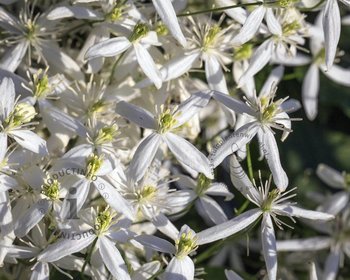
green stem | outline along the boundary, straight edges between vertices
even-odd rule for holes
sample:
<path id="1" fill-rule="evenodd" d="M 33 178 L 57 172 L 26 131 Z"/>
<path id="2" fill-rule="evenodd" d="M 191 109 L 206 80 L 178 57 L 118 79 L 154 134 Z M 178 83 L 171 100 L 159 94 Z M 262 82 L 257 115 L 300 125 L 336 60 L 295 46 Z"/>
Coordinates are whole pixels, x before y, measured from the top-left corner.
<path id="1" fill-rule="evenodd" d="M 248 199 L 247 199 L 240 208 L 236 211 L 236 215 L 238 216 L 239 215 L 243 212 L 245 211 L 248 206 L 250 202 Z"/>
<path id="2" fill-rule="evenodd" d="M 92 244 L 87 256 L 84 263 L 82 268 L 81 270 L 81 274 L 84 279 L 85 279 L 84 274 L 85 269 L 87 265 L 90 261 L 91 259 L 92 253 L 94 249 L 98 239 L 98 237 L 96 237 Z"/>
<path id="3" fill-rule="evenodd" d="M 248 3 L 244 3 L 240 4 L 227 6 L 215 8 L 204 10 L 193 12 L 189 12 L 177 15 L 177 17 L 185 17 L 187 16 L 200 14 L 207 13 L 222 11 L 226 10 L 240 7 L 255 6 L 259 6 L 263 4 L 264 3 L 260 1 L 258 2 Z"/>
<path id="4" fill-rule="evenodd" d="M 248 173 L 249 177 L 252 182 L 254 178 L 254 176 L 252 164 L 250 149 L 249 145 L 248 143 L 246 147 L 247 153 L 247 157 Z"/>
<path id="5" fill-rule="evenodd" d="M 125 52 L 121 54 L 115 62 L 112 67 L 111 73 L 110 75 L 108 84 L 110 85 L 112 82 L 115 71 L 117 66 L 121 61 L 125 53 Z"/>

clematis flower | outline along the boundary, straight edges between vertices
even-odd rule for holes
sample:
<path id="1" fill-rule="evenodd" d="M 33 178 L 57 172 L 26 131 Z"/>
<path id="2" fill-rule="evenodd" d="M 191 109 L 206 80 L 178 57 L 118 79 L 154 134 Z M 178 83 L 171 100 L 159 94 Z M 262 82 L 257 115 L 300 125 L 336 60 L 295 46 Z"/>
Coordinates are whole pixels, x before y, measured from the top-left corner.
<path id="1" fill-rule="evenodd" d="M 157 34 L 153 31 L 151 31 L 146 23 L 138 22 L 134 27 L 132 32 L 128 38 L 124 36 L 120 36 L 115 38 L 108 39 L 96 44 L 88 49 L 86 53 L 85 58 L 89 60 L 94 58 L 101 57 L 113 57 L 123 53 L 129 49 L 132 49 L 135 53 L 139 65 L 145 74 L 154 84 L 158 88 L 160 88 L 162 84 L 162 80 L 158 69 L 153 59 L 147 50 L 147 45 L 159 45 Z"/>
<path id="2" fill-rule="evenodd" d="M 242 195 L 258 207 L 247 211 L 228 221 L 197 233 L 197 245 L 205 244 L 228 237 L 248 227 L 256 222 L 262 217 L 261 228 L 261 236 L 263 252 L 268 274 L 271 280 L 276 279 L 277 273 L 277 264 L 276 241 L 273 220 L 280 230 L 282 226 L 287 224 L 277 216 L 287 216 L 294 222 L 294 217 L 303 218 L 315 221 L 328 221 L 334 219 L 334 216 L 329 214 L 315 211 L 305 210 L 294 205 L 294 203 L 286 201 L 296 195 L 292 193 L 295 188 L 283 193 L 276 189 L 270 191 L 271 178 L 263 184 L 260 176 L 260 187 L 255 186 L 255 181 L 251 182 L 240 165 L 235 156 L 231 156 L 230 160 L 231 178 L 233 184 Z"/>
<path id="3" fill-rule="evenodd" d="M 276 93 L 276 82 L 278 82 L 278 75 L 282 74 L 278 68 L 270 77 L 263 88 L 258 97 L 255 95 L 244 103 L 231 97 L 218 92 L 214 92 L 213 97 L 226 106 L 237 113 L 241 114 L 246 117 L 242 125 L 218 147 L 213 150 L 209 156 L 210 160 L 214 167 L 218 166 L 227 156 L 245 147 L 255 135 L 257 135 L 262 155 L 266 157 L 269 166 L 272 173 L 275 184 L 282 191 L 288 186 L 288 178 L 281 165 L 279 155 L 278 149 L 272 128 L 283 130 L 282 141 L 286 139 L 291 130 L 291 120 L 287 113 L 293 111 L 299 107 L 299 103 L 294 100 L 290 100 L 286 101 L 286 98 L 273 101 Z"/>
<path id="4" fill-rule="evenodd" d="M 7 147 L 7 137 L 11 137 L 22 147 L 40 155 L 45 155 L 48 153 L 46 145 L 46 141 L 33 132 L 27 127 L 32 125 L 32 121 L 36 114 L 35 108 L 31 105 L 25 102 L 19 102 L 15 98 L 15 90 L 13 81 L 8 78 L 4 78 L 0 84 L 0 91 L 1 95 L 0 100 L 0 117 L 1 127 L 0 138 L 3 145 L 2 149 L 6 151 Z"/>
<path id="5" fill-rule="evenodd" d="M 161 107 L 161 112 L 156 116 L 144 109 L 129 103 L 122 101 L 118 103 L 116 108 L 117 113 L 141 127 L 153 130 L 153 132 L 141 141 L 130 164 L 128 172 L 134 175 L 136 181 L 140 180 L 144 175 L 147 169 L 150 165 L 160 145 L 165 142 L 170 149 L 181 164 L 192 170 L 203 173 L 209 178 L 213 178 L 209 160 L 190 143 L 181 137 L 175 134 L 177 129 L 183 125 L 202 109 L 209 101 L 211 97 L 210 93 L 197 92 L 181 104 L 176 108 L 172 110 Z"/>

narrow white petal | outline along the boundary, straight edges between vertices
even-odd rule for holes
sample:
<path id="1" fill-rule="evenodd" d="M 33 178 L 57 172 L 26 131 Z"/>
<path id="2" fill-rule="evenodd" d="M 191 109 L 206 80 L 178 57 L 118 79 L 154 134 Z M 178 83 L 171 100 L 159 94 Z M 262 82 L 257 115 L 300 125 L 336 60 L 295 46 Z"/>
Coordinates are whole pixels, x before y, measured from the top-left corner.
<path id="1" fill-rule="evenodd" d="M 326 66 L 328 70 L 332 67 L 336 53 L 337 47 L 339 41 L 341 30 L 341 20 L 339 8 L 337 0 L 327 0 L 326 5 L 324 10 L 323 21 L 323 27 L 325 39 L 326 59 Z"/>
<path id="2" fill-rule="evenodd" d="M 129 166 L 128 172 L 135 182 L 139 181 L 143 177 L 154 158 L 162 139 L 160 135 L 156 133 L 152 133 L 152 134 L 143 139 L 139 145 Z"/>
<path id="3" fill-rule="evenodd" d="M 317 65 L 315 64 L 311 64 L 311 65 L 307 72 L 303 82 L 302 89 L 302 100 L 305 112 L 308 118 L 308 119 L 313 120 L 316 118 L 318 110 L 317 108 L 319 89 L 319 70 Z"/>
<path id="4" fill-rule="evenodd" d="M 25 214 L 18 219 L 15 225 L 15 235 L 20 238 L 26 235 L 34 226 L 38 224 L 49 210 L 49 208 L 52 204 L 48 200 L 44 199 L 41 199 L 36 203 L 29 208 L 25 213 Z"/>
<path id="5" fill-rule="evenodd" d="M 18 144 L 22 146 L 24 148 L 28 150 L 43 156 L 48 154 L 47 146 L 46 145 L 46 141 L 33 132 L 28 130 L 14 130 L 16 131 L 11 131 L 11 134 Z"/>
<path id="6" fill-rule="evenodd" d="M 103 236 L 99 238 L 98 243 L 100 253 L 104 263 L 109 271 L 116 279 L 125 280 L 129 280 L 131 279 L 126 265 L 119 251 L 116 247 L 114 243 L 113 243 L 107 238 Z"/>
<path id="7" fill-rule="evenodd" d="M 96 187 L 104 199 L 112 208 L 118 212 L 123 214 L 128 218 L 132 220 L 133 219 L 135 214 L 133 209 L 131 205 L 126 199 L 122 197 L 118 190 L 105 180 L 100 177 L 98 177 L 93 183 Z"/>
<path id="8" fill-rule="evenodd" d="M 288 130 L 284 130 L 282 136 L 281 140 L 283 143 L 288 136 L 290 132 L 291 128 L 291 121 L 287 113 L 285 112 L 280 112 L 282 113 L 278 113 L 275 117 L 275 121 L 276 123 L 281 125 Z"/>
<path id="9" fill-rule="evenodd" d="M 216 224 L 220 224 L 228 221 L 228 219 L 225 213 L 221 207 L 216 201 L 211 198 L 207 196 L 203 196 L 198 200 L 196 202 L 196 206 L 198 206 L 198 213 L 205 219 L 209 219 L 212 223 Z"/>
<path id="10" fill-rule="evenodd" d="M 339 189 L 344 189 L 345 187 L 345 182 L 344 178 L 340 172 L 324 164 L 319 164 L 316 172 L 318 176 L 323 182 L 332 187 Z"/>
<path id="11" fill-rule="evenodd" d="M 317 273 L 316 266 L 314 262 L 313 261 L 310 265 L 309 278 L 311 280 L 317 280 L 319 279 Z"/>
<path id="12" fill-rule="evenodd" d="M 122 101 L 120 101 L 116 106 L 116 112 L 120 115 L 132 122 L 136 123 L 139 126 L 144 128 L 153 129 L 157 129 L 156 124 L 155 117 L 148 111 L 147 110 L 133 104 Z"/>
<path id="13" fill-rule="evenodd" d="M 32 273 L 30 279 L 31 280 L 49 280 L 49 273 L 50 271 L 48 263 L 47 263 L 37 262 L 32 269 Z"/>
<path id="14" fill-rule="evenodd" d="M 179 105 L 179 106 L 176 112 L 176 113 L 180 114 L 176 117 L 177 122 L 174 128 L 180 127 L 188 121 L 198 113 L 201 109 L 205 108 L 208 103 L 209 103 L 211 96 L 211 92 L 197 92 L 193 94 L 189 97 L 189 98 Z"/>
<path id="15" fill-rule="evenodd" d="M 65 18 L 69 18 L 73 17 L 77 19 L 91 19 L 96 20 L 103 19 L 103 16 L 99 13 L 86 7 L 80 6 L 63 6 L 55 8 L 47 14 L 47 19 L 52 20 L 56 20 Z"/>
<path id="16" fill-rule="evenodd" d="M 325 75 L 332 80 L 341 85 L 343 85 L 349 87 L 350 87 L 350 71 L 349 69 L 345 69 L 337 65 L 333 65 L 329 70 L 324 72 Z"/>
<path id="17" fill-rule="evenodd" d="M 60 259 L 64 257 L 80 251 L 90 245 L 96 237 L 95 235 L 89 235 L 85 237 L 86 234 L 85 235 L 81 234 L 84 238 L 79 239 L 81 240 L 74 239 L 74 236 L 72 235 L 73 239 L 60 239 L 56 242 L 50 245 L 38 256 L 37 260 L 41 262 L 53 262 Z"/>
<path id="18" fill-rule="evenodd" d="M 149 53 L 146 48 L 139 43 L 135 43 L 133 44 L 137 60 L 138 60 L 139 65 L 145 74 L 154 84 L 158 89 L 162 86 L 162 81 L 161 74 L 158 69 L 153 59 Z"/>
<path id="19" fill-rule="evenodd" d="M 221 66 L 217 58 L 213 55 L 207 54 L 205 60 L 205 69 L 206 77 L 209 87 L 214 90 L 227 94 L 229 93 L 227 86 L 226 80 Z"/>
<path id="20" fill-rule="evenodd" d="M 198 172 L 203 173 L 207 178 L 213 178 L 212 167 L 211 169 L 210 163 L 206 156 L 205 156 L 194 146 L 189 142 L 181 137 L 175 134 L 171 133 L 167 133 L 164 137 L 164 139 L 170 149 L 180 163 Z"/>
<path id="21" fill-rule="evenodd" d="M 172 240 L 176 240 L 178 237 L 179 232 L 178 230 L 172 223 L 164 214 L 161 213 L 152 219 L 152 223 L 157 227 L 157 229 L 167 236 L 171 238 Z"/>
<path id="22" fill-rule="evenodd" d="M 241 278 L 238 274 L 231 270 L 225 270 L 225 275 L 227 279 L 228 280 L 243 280 L 243 278 Z"/>
<path id="23" fill-rule="evenodd" d="M 167 280 L 193 280 L 194 278 L 194 268 L 195 270 L 194 264 L 190 257 L 186 256 L 182 258 L 173 257 L 166 269 L 164 275 L 164 279 Z"/>
<path id="24" fill-rule="evenodd" d="M 167 26 L 174 37 L 183 47 L 185 47 L 187 42 L 180 28 L 177 17 L 171 2 L 170 0 L 153 0 L 154 7 L 164 23 Z"/>
<path id="25" fill-rule="evenodd" d="M 277 244 L 277 251 L 314 251 L 326 249 L 330 247 L 332 242 L 331 238 L 325 237 L 312 237 L 314 238 L 299 239 L 282 241 L 278 241 Z"/>
<path id="26" fill-rule="evenodd" d="M 274 68 L 268 77 L 259 93 L 259 97 L 262 97 L 267 95 L 271 93 L 271 92 L 278 84 L 281 80 L 284 74 L 284 68 L 283 66 L 279 66 L 275 68 Z"/>
<path id="27" fill-rule="evenodd" d="M 273 40 L 267 40 L 262 44 L 260 45 L 254 53 L 250 61 L 250 64 L 247 70 L 242 76 L 239 81 L 238 86 L 239 87 L 245 85 L 246 81 L 251 78 L 255 76 L 255 74 L 259 72 L 270 60 L 272 55 L 274 44 Z"/>
<path id="28" fill-rule="evenodd" d="M 295 206 L 289 205 L 277 205 L 279 206 L 274 206 L 273 209 L 284 212 L 287 215 L 300 218 L 304 218 L 309 220 L 324 221 L 328 221 L 334 219 L 334 215 L 333 215 L 326 213 L 316 211 L 308 210 L 303 209 Z"/>
<path id="29" fill-rule="evenodd" d="M 280 36 L 282 35 L 282 28 L 279 22 L 275 16 L 273 10 L 274 9 L 269 8 L 266 10 L 265 19 L 270 32 L 275 35 Z"/>
<path id="30" fill-rule="evenodd" d="M 336 247 L 331 249 L 331 253 L 328 256 L 326 260 L 324 272 L 322 280 L 335 280 L 337 277 L 338 272 L 340 264 L 340 258 L 341 250 L 337 245 Z"/>
<path id="31" fill-rule="evenodd" d="M 243 102 L 228 95 L 217 91 L 214 91 L 213 95 L 214 99 L 220 102 L 235 112 L 240 114 L 244 114 L 245 113 L 250 115 L 253 116 L 255 115 L 255 112 L 247 105 Z"/>
<path id="32" fill-rule="evenodd" d="M 281 165 L 278 148 L 276 141 L 273 134 L 270 129 L 265 128 L 264 132 L 261 128 L 258 132 L 261 136 L 262 141 L 261 146 L 262 144 L 262 149 L 267 160 L 267 162 L 272 173 L 274 181 L 277 187 L 282 191 L 286 189 L 288 185 L 288 179 L 287 175 L 283 169 Z"/>
<path id="33" fill-rule="evenodd" d="M 8 175 L 4 174 L 0 174 L 0 192 L 8 191 L 14 188 L 18 185 L 18 183 L 15 178 L 12 177 Z M 1 141 L 0 144 L 1 146 Z"/>
<path id="34" fill-rule="evenodd" d="M 0 103 L 0 121 L 3 122 L 9 115 L 13 109 L 14 108 L 15 96 L 15 88 L 12 79 L 5 77 L 7 78 L 3 78 L 0 84 L 0 90 L 1 94 Z"/>
<path id="35" fill-rule="evenodd" d="M 112 57 L 122 53 L 125 51 L 132 45 L 129 40 L 125 37 L 121 36 L 122 37 L 113 38 L 105 40 L 96 44 L 89 48 L 85 55 L 85 59 L 89 59 L 88 60 L 99 57 Z"/>
<path id="36" fill-rule="evenodd" d="M 227 156 L 239 150 L 252 140 L 251 139 L 256 135 L 259 128 L 259 124 L 252 122 L 241 127 L 232 134 L 227 138 L 222 141 L 223 142 L 214 147 L 209 156 L 210 162 L 213 168 L 217 167 Z"/>
<path id="37" fill-rule="evenodd" d="M 338 214 L 348 205 L 349 201 L 349 193 L 345 191 L 341 191 L 339 192 L 334 194 L 330 197 L 326 199 L 322 205 L 317 208 L 318 211 L 328 213 L 334 215 L 334 216 Z"/>
<path id="38" fill-rule="evenodd" d="M 4 54 L 3 54 L 1 59 L 0 62 L 0 68 L 6 69 L 7 70 L 13 72 L 17 69 L 26 53 L 28 48 L 29 44 L 27 40 L 22 40 L 15 46 L 10 49 Z"/>
<path id="39" fill-rule="evenodd" d="M 225 197 L 225 199 L 226 201 L 231 200 L 234 196 L 229 190 L 227 186 L 222 183 L 212 183 L 206 191 L 205 194 L 215 196 L 220 196 Z"/>
<path id="40" fill-rule="evenodd" d="M 253 223 L 260 217 L 262 213 L 260 209 L 253 209 L 247 211 L 240 215 L 224 223 L 215 226 L 197 233 L 197 237 L 198 239 L 197 244 L 200 245 L 210 243 L 230 236 L 248 227 Z"/>
<path id="41" fill-rule="evenodd" d="M 261 236 L 263 252 L 267 270 L 269 277 L 270 280 L 275 280 L 277 276 L 277 262 L 276 241 L 275 234 L 273 225 L 272 220 L 269 214 L 264 214 L 263 220 L 262 223 Z"/>
<path id="42" fill-rule="evenodd" d="M 260 195 L 256 188 L 255 188 L 245 172 L 240 164 L 237 159 L 233 154 L 230 158 L 230 176 L 232 183 L 235 188 L 241 192 L 244 197 L 250 200 L 252 199 L 257 202 Z"/>
<path id="43" fill-rule="evenodd" d="M 247 42 L 251 39 L 252 39 L 258 30 L 265 15 L 266 9 L 263 5 L 261 5 L 252 12 L 248 17 L 244 23 L 244 24 L 240 30 L 240 31 L 234 38 L 232 42 L 233 45 L 237 45 L 239 46 Z"/>
<path id="44" fill-rule="evenodd" d="M 164 253 L 175 254 L 175 246 L 166 240 L 152 235 L 140 235 L 134 238 L 137 242 L 138 242 L 142 244 L 142 245 L 155 251 Z"/>

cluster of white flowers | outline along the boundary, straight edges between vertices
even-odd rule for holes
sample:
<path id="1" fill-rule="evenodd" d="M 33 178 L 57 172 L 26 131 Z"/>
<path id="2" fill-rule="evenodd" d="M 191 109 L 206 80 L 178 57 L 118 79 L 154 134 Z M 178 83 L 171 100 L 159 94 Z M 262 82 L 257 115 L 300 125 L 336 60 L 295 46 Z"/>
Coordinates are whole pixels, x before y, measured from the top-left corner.
<path id="1" fill-rule="evenodd" d="M 341 53 L 338 49 L 342 24 L 350 24 L 350 17 L 345 16 L 349 0 L 292 0 L 258 1 L 215 0 L 211 9 L 205 8 L 208 1 L 174 0 L 35 0 L 0 0 L 0 279 L 57 279 L 52 276 L 79 279 L 145 279 L 186 280 L 205 277 L 201 261 L 218 253 L 212 261 L 222 263 L 226 254 L 239 256 L 238 249 L 243 244 L 229 239 L 250 235 L 252 240 L 248 246 L 255 252 L 262 255 L 265 265 L 258 269 L 262 279 L 285 279 L 277 262 L 278 252 L 306 251 L 302 259 L 309 262 L 307 273 L 311 279 L 335 280 L 346 255 L 350 258 L 350 177 L 320 163 L 317 175 L 328 185 L 338 190 L 330 197 L 317 198 L 320 205 L 315 211 L 296 206 L 296 188 L 289 186 L 289 178 L 281 163 L 276 132 L 282 131 L 281 142 L 292 132 L 291 122 L 300 118 L 290 118 L 288 114 L 303 108 L 308 118 L 313 121 L 318 114 L 319 72 L 343 86 L 350 86 L 350 70 L 338 65 Z M 283 80 L 285 68 L 309 65 L 302 85 L 301 100 L 291 99 L 278 90 L 278 84 Z M 309 228 L 321 233 L 321 237 L 305 236 L 277 241 L 275 231 L 288 227 L 299 217 Z M 252 169 L 251 141 L 257 135 L 260 160 L 266 159 L 266 172 Z M 237 280 L 254 274 L 243 266 L 222 266 L 228 280 Z M 272 68 L 262 87 L 255 84 L 256 74 Z M 199 229 L 193 230 L 189 213 L 199 214 L 195 219 L 201 219 Z M 312 252 L 318 250 L 330 250 L 328 257 L 318 258 Z"/>

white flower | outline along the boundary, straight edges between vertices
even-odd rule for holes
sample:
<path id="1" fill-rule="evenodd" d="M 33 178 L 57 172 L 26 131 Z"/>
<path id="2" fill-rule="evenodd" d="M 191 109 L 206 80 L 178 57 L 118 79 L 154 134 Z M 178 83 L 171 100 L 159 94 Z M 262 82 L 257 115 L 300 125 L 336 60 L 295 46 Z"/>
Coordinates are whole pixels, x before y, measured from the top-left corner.
<path id="1" fill-rule="evenodd" d="M 144 175 L 147 169 L 151 163 L 161 143 L 165 142 L 180 163 L 190 169 L 205 174 L 208 178 L 212 178 L 213 176 L 209 161 L 199 150 L 190 143 L 181 137 L 175 134 L 176 130 L 183 125 L 199 112 L 199 110 L 206 106 L 210 99 L 211 95 L 210 93 L 197 92 L 173 110 L 161 108 L 161 112 L 156 116 L 142 108 L 122 101 L 117 104 L 117 113 L 141 127 L 153 130 L 151 134 L 143 139 L 139 145 L 131 162 L 129 168 L 129 172 L 133 174 L 136 181 L 140 180 Z"/>
<path id="2" fill-rule="evenodd" d="M 214 92 L 213 97 L 226 106 L 237 113 L 246 115 L 243 126 L 241 126 L 218 147 L 213 150 L 210 155 L 210 160 L 214 167 L 218 166 L 227 156 L 244 148 L 246 144 L 250 142 L 253 137 L 257 135 L 262 155 L 266 157 L 268 164 L 273 175 L 274 181 L 282 192 L 288 185 L 288 178 L 281 165 L 277 145 L 272 128 L 278 129 L 283 131 L 282 141 L 286 138 L 291 131 L 291 120 L 286 112 L 293 111 L 299 107 L 298 101 L 292 100 L 286 101 L 286 98 L 273 101 L 276 90 L 276 84 L 280 78 L 281 72 L 281 68 L 274 71 L 262 89 L 258 97 L 255 95 L 244 103 L 231 97 L 218 92 Z"/>
<path id="3" fill-rule="evenodd" d="M 248 227 L 258 221 L 262 215 L 261 234 L 262 246 L 269 279 L 276 279 L 277 271 L 277 262 L 276 241 L 274 228 L 272 220 L 280 229 L 286 223 L 278 218 L 279 215 L 290 217 L 293 222 L 296 217 L 319 221 L 327 221 L 333 219 L 333 215 L 320 212 L 307 210 L 294 206 L 294 203 L 285 201 L 295 196 L 292 192 L 295 188 L 287 192 L 282 193 L 277 189 L 270 191 L 271 179 L 267 181 L 263 184 L 260 177 L 260 184 L 259 188 L 253 183 L 249 179 L 235 157 L 231 156 L 230 162 L 231 174 L 231 179 L 234 186 L 241 192 L 243 196 L 258 207 L 251 209 L 228 221 L 197 233 L 197 244 L 200 245 L 216 241 L 232 235 Z"/>
<path id="4" fill-rule="evenodd" d="M 41 155 L 45 155 L 48 153 L 46 145 L 46 141 L 33 132 L 31 130 L 28 126 L 32 125 L 32 121 L 36 114 L 35 108 L 28 103 L 15 101 L 15 90 L 13 81 L 8 78 L 4 78 L 0 84 L 0 91 L 1 95 L 0 100 L 0 117 L 1 127 L 0 138 L 3 145 L 1 149 L 6 151 L 7 147 L 7 137 L 11 137 L 21 146 L 33 152 Z"/>
<path id="5" fill-rule="evenodd" d="M 115 38 L 108 39 L 96 44 L 88 49 L 85 56 L 89 60 L 94 58 L 101 57 L 113 57 L 117 55 L 121 54 L 128 50 L 129 48 L 133 48 L 139 65 L 145 74 L 154 84 L 157 88 L 161 88 L 162 82 L 161 75 L 153 59 L 147 49 L 147 45 L 159 45 L 156 32 L 150 30 L 147 24 L 140 22 L 135 25 L 132 32 L 128 38 L 124 36 L 120 36 Z"/>

